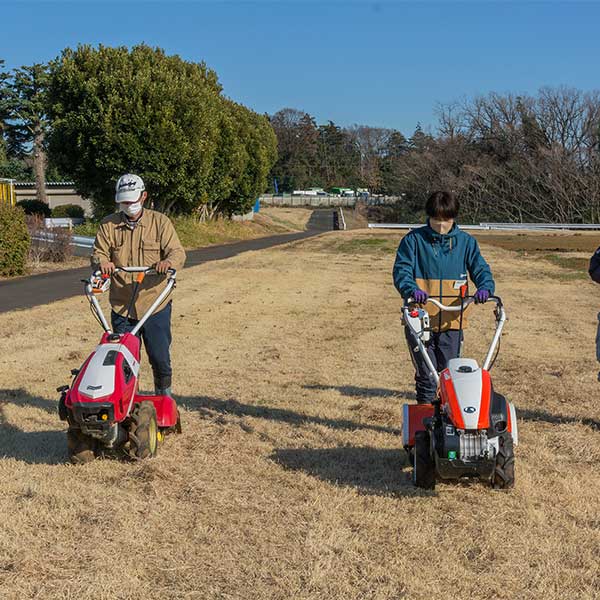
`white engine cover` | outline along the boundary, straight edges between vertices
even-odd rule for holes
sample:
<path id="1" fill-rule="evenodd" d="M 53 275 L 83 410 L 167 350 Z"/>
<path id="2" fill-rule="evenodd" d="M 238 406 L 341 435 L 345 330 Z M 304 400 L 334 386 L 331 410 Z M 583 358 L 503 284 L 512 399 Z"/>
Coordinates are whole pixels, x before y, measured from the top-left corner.
<path id="1" fill-rule="evenodd" d="M 108 396 L 114 392 L 115 386 L 115 370 L 114 361 L 110 361 L 106 361 L 109 352 L 114 351 L 123 354 L 130 366 L 135 377 L 138 377 L 139 367 L 139 363 L 125 346 L 121 344 L 100 344 L 96 349 L 91 359 L 87 365 L 79 384 L 78 388 L 78 392 L 94 399 Z M 106 362 L 112 362 L 112 364 L 103 364 Z"/>
<path id="2" fill-rule="evenodd" d="M 456 397 L 466 429 L 477 429 L 479 419 L 483 384 L 482 379 L 482 372 L 476 360 L 467 358 L 456 358 L 449 361 L 448 366 Z M 459 370 L 462 366 L 463 370 Z M 470 368 L 470 372 L 466 370 Z"/>

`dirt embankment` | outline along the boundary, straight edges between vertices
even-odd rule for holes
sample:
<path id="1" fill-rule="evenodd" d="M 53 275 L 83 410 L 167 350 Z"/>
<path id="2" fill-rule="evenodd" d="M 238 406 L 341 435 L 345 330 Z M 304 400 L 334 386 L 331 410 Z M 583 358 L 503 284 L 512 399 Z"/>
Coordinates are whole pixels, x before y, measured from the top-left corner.
<path id="1" fill-rule="evenodd" d="M 399 299 L 390 282 L 393 251 L 399 235 L 332 233 L 303 242 L 189 269 L 181 274 L 173 310 L 175 387 L 182 410 L 184 435 L 167 439 L 157 459 L 136 464 L 103 460 L 81 468 L 67 466 L 63 427 L 56 414 L 56 387 L 68 380 L 69 369 L 78 365 L 100 337 L 82 299 L 71 299 L 45 307 L 1 315 L 0 474 L 4 483 L 0 501 L 0 589 L 3 598 L 165 598 L 424 599 L 432 597 L 526 599 L 595 598 L 599 587 L 600 411 L 594 349 L 598 289 L 586 280 L 572 280 L 571 268 L 491 245 L 481 237 L 482 248 L 493 269 L 510 318 L 493 376 L 496 388 L 514 401 L 518 410 L 521 442 L 517 450 L 517 485 L 511 493 L 494 492 L 480 485 L 440 484 L 434 494 L 414 490 L 398 434 L 402 403 L 412 399 L 412 372 L 399 321 Z M 466 354 L 482 356 L 492 322 L 491 307 L 475 312 L 467 335 Z M 143 388 L 150 386 L 150 374 L 145 363 Z"/>

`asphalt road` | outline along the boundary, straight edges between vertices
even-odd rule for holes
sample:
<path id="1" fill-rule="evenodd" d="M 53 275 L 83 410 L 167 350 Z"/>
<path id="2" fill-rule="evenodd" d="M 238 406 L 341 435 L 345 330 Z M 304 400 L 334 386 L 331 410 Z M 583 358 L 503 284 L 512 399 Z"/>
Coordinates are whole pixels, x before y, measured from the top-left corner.
<path id="1" fill-rule="evenodd" d="M 53 272 L 15 279 L 0 281 L 0 313 L 18 309 L 25 309 L 44 304 L 83 294 L 83 285 L 81 281 L 90 275 L 90 267 L 79 268 Z M 221 245 L 202 248 L 187 252 L 186 268 L 199 265 L 206 262 L 226 259 L 248 251 L 254 251 L 268 248 L 317 235 L 325 230 L 310 226 L 309 230 L 296 233 L 276 235 Z M 319 216 L 317 225 L 324 224 Z M 318 213 L 331 211 L 314 211 Z"/>
<path id="2" fill-rule="evenodd" d="M 329 231 L 333 229 L 333 225 L 334 213 L 338 213 L 340 211 L 335 208 L 330 208 L 328 209 L 321 209 L 313 211 L 307 225 L 307 230 L 322 231 Z"/>

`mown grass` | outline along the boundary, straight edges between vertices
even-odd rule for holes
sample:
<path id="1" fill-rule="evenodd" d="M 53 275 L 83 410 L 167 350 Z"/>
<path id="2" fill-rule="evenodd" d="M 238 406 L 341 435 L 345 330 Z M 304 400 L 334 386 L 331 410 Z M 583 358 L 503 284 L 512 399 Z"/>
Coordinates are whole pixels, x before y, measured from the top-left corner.
<path id="1" fill-rule="evenodd" d="M 488 232 L 476 232 L 472 235 L 478 239 L 480 243 L 490 245 L 508 250 L 526 252 L 550 252 L 554 253 L 577 252 L 593 253 L 600 244 L 600 232 L 508 232 L 504 233 Z"/>
<path id="2" fill-rule="evenodd" d="M 337 252 L 344 254 L 368 254 L 390 252 L 395 251 L 397 247 L 397 242 L 388 238 L 364 237 L 346 240 L 342 239 L 336 239 L 334 244 L 332 244 L 331 250 Z"/>
<path id="3" fill-rule="evenodd" d="M 440 483 L 433 493 L 413 489 L 410 466 L 399 436 L 403 402 L 413 402 L 414 374 L 398 316 L 401 300 L 391 284 L 389 262 L 370 255 L 332 254 L 321 249 L 334 237 L 349 242 L 354 234 L 334 233 L 276 249 L 250 253 L 184 270 L 173 300 L 173 343 L 174 387 L 183 422 L 183 435 L 168 437 L 157 458 L 134 463 L 102 459 L 78 469 L 67 464 L 64 423 L 58 420 L 56 387 L 69 381 L 69 370 L 82 364 L 100 334 L 80 297 L 1 316 L 0 473 L 4 485 L 0 499 L 0 597 L 8 599 L 140 600 L 153 597 L 196 600 L 426 600 L 446 597 L 474 600 L 597 599 L 599 586 L 600 407 L 594 346 L 597 306 L 593 283 L 571 286 L 555 278 L 539 278 L 539 264 L 520 254 L 488 246 L 483 251 L 495 271 L 509 315 L 500 355 L 492 373 L 494 388 L 516 403 L 520 438 L 516 453 L 516 487 L 503 493 L 482 484 Z M 476 307 L 466 333 L 465 356 L 482 359 L 494 325 L 491 306 Z M 564 323 L 564 295 L 577 305 L 579 318 Z M 144 356 L 141 389 L 149 390 L 153 379 Z M 546 272 L 562 272 L 548 261 Z"/>
<path id="4" fill-rule="evenodd" d="M 531 260 L 548 263 L 560 267 L 563 272 L 551 275 L 565 281 L 588 278 L 587 270 L 590 257 L 600 243 L 600 234 L 586 232 L 569 234 L 561 233 L 497 233 L 477 232 L 476 236 L 483 249 L 484 257 L 488 246 L 511 251 L 524 260 Z M 398 245 L 405 232 L 384 232 L 379 231 L 376 238 L 373 234 L 363 233 L 350 239 L 339 236 L 324 239 L 321 245 L 324 251 L 352 255 L 375 255 L 383 258 L 387 253 L 392 261 Z"/>

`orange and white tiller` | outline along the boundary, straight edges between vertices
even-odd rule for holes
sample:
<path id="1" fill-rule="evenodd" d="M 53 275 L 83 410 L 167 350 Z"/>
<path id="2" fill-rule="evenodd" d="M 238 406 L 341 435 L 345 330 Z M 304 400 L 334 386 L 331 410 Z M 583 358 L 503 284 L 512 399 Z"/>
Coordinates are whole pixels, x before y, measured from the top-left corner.
<path id="1" fill-rule="evenodd" d="M 434 489 L 436 481 L 475 478 L 489 483 L 494 488 L 509 488 L 514 486 L 514 447 L 518 442 L 516 411 L 512 403 L 494 390 L 490 372 L 498 353 L 502 330 L 506 320 L 506 313 L 500 297 L 492 296 L 489 301 L 495 303 L 496 329 L 482 367 L 473 358 L 455 358 L 450 360 L 446 369 L 438 373 L 428 355 L 426 345 L 430 338 L 429 316 L 425 308 L 418 306 L 410 299 L 403 309 L 404 324 L 412 333 L 416 351 L 421 354 L 432 378 L 438 384 L 436 398 L 432 404 L 404 404 L 403 409 L 402 439 L 404 447 L 413 460 L 413 482 L 416 487 Z M 442 311 L 461 312 L 461 327 L 464 310 L 475 301 L 472 296 L 463 296 L 460 305 L 448 306 L 430 297 L 427 302 L 436 306 Z"/>

